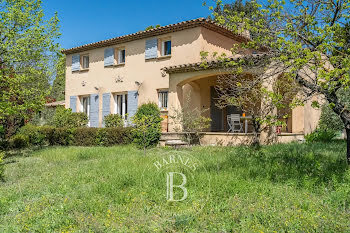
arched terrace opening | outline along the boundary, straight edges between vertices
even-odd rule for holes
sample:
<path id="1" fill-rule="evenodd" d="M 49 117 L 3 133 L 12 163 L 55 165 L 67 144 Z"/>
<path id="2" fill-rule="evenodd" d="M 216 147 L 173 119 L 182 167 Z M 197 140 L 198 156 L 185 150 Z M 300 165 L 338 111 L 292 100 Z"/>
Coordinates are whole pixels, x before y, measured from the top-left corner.
<path id="1" fill-rule="evenodd" d="M 242 133 L 250 133 L 253 131 L 253 127 L 249 118 L 249 111 L 244 113 L 242 110 L 234 106 L 218 107 L 218 95 L 215 86 L 217 85 L 218 77 L 226 74 L 220 70 L 200 70 L 185 72 L 170 73 L 169 84 L 169 114 L 170 116 L 174 115 L 174 110 L 182 109 L 186 104 L 190 106 L 191 109 L 197 109 L 202 112 L 202 116 L 208 117 L 212 120 L 210 126 L 205 132 L 228 132 L 229 128 L 227 120 L 227 115 L 234 114 L 245 115 L 246 119 L 242 119 L 243 128 Z M 282 133 L 302 133 L 304 126 L 304 107 L 301 106 L 291 110 L 287 108 L 283 109 L 279 109 L 275 111 L 276 113 L 285 124 L 278 130 Z M 173 132 L 175 128 L 181 128 L 181 126 L 176 124 L 169 118 L 169 132 Z M 252 106 L 252 108 L 258 108 L 263 102 L 259 99 Z M 286 106 L 293 101 L 295 94 L 291 94 L 290 98 L 287 99 L 288 103 L 284 103 Z M 252 78 L 254 74 L 248 70 L 244 74 L 248 77 Z M 285 92 L 281 92 L 282 96 L 287 94 Z M 281 85 L 287 85 L 283 82 L 278 84 Z"/>
<path id="2" fill-rule="evenodd" d="M 238 114 L 242 117 L 243 112 L 238 108 L 234 106 L 218 106 L 218 102 L 219 98 L 218 93 L 215 87 L 219 76 L 225 74 L 225 73 L 219 70 L 206 70 L 202 71 L 196 71 L 170 74 L 169 93 L 169 115 L 174 114 L 174 110 L 183 109 L 185 112 L 189 107 L 191 110 L 198 109 L 204 117 L 209 117 L 211 121 L 210 127 L 205 130 L 207 132 L 228 132 L 229 128 L 227 116 L 233 114 Z M 247 124 L 243 118 L 242 120 L 243 127 L 242 132 L 251 132 L 252 128 L 248 119 Z M 176 128 L 181 128 L 181 126 L 175 123 L 170 120 L 169 125 L 169 131 L 172 132 Z"/>

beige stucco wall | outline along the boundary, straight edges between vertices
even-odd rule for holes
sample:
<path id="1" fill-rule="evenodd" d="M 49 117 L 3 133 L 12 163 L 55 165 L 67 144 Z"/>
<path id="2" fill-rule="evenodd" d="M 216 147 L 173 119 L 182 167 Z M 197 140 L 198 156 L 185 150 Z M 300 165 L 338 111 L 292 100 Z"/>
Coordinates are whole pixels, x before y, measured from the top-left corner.
<path id="1" fill-rule="evenodd" d="M 200 62 L 201 60 L 200 51 L 207 51 L 211 52 L 215 51 L 224 52 L 228 54 L 232 45 L 235 41 L 210 30 L 199 27 L 195 28 L 162 35 L 157 37 L 160 41 L 165 38 L 170 38 L 172 42 L 172 53 L 171 57 L 160 57 L 160 42 L 158 48 L 158 59 L 145 60 L 145 45 L 146 39 L 142 39 L 116 45 L 111 47 L 119 48 L 122 47 L 126 49 L 126 60 L 125 65 L 118 65 L 110 67 L 104 67 L 104 52 L 105 48 L 100 48 L 78 53 L 81 55 L 89 54 L 90 65 L 88 70 L 82 71 L 72 72 L 71 68 L 72 62 L 72 54 L 67 55 L 66 64 L 66 81 L 65 98 L 66 108 L 70 107 L 70 96 L 80 96 L 92 94 L 100 94 L 100 108 L 100 125 L 102 122 L 102 93 L 115 93 L 139 90 L 138 103 L 139 105 L 146 102 L 158 102 L 157 89 L 169 89 L 169 75 L 161 72 L 162 68 L 170 66 Z M 78 97 L 77 106 L 78 112 L 80 109 L 80 102 Z M 143 84 L 140 87 L 135 84 L 136 81 Z M 113 101 L 111 101 L 111 111 L 113 111 Z M 115 81 L 119 78 L 119 82 Z"/>
<path id="2" fill-rule="evenodd" d="M 312 98 L 305 103 L 304 110 L 304 132 L 305 134 L 309 134 L 310 133 L 316 129 L 321 115 L 321 109 L 312 107 L 312 102 L 315 101 L 316 101 L 321 104 L 324 103 L 324 99 L 320 96 L 313 96 Z"/>
<path id="3" fill-rule="evenodd" d="M 209 53 L 209 59 L 212 58 L 213 53 L 217 52 L 217 56 L 219 56 L 225 53 L 227 57 L 232 57 L 233 55 L 231 51 L 232 47 L 233 48 L 234 44 L 237 44 L 238 42 L 219 33 L 210 30 L 205 28 L 201 28 L 201 34 L 202 40 L 201 51 L 204 51 Z"/>

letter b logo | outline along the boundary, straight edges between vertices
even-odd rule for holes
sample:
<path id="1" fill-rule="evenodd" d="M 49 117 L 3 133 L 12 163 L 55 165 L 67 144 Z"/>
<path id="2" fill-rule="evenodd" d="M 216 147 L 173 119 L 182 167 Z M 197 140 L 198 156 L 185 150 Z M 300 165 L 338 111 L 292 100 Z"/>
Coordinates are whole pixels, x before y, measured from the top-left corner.
<path id="1" fill-rule="evenodd" d="M 167 173 L 167 200 L 170 201 L 182 201 L 186 199 L 188 194 L 187 189 L 183 186 L 187 183 L 187 179 L 185 175 L 181 173 L 175 172 L 171 172 Z M 183 195 L 181 199 L 177 200 L 174 199 L 174 187 L 182 189 L 183 193 Z M 182 184 L 180 185 L 174 185 L 174 174 L 179 175 L 182 177 Z"/>

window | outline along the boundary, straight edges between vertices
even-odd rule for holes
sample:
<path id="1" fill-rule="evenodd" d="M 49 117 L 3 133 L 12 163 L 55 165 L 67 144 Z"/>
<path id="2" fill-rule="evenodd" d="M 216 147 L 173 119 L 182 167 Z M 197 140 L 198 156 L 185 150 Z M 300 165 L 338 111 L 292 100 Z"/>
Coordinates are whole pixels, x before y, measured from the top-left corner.
<path id="1" fill-rule="evenodd" d="M 118 50 L 118 59 L 117 63 L 120 64 L 125 64 L 125 58 L 126 52 L 125 54 L 125 49 L 122 49 Z"/>
<path id="2" fill-rule="evenodd" d="M 125 120 L 128 111 L 127 110 L 127 94 L 118 94 L 114 95 L 114 100 L 115 104 L 114 109 L 114 114 L 118 114 L 122 116 Z"/>
<path id="3" fill-rule="evenodd" d="M 80 111 L 84 113 L 89 117 L 90 113 L 89 115 L 90 109 L 90 98 L 88 97 L 81 97 L 80 102 L 81 102 L 81 106 Z M 89 123 L 90 125 L 90 122 Z"/>
<path id="4" fill-rule="evenodd" d="M 160 91 L 158 92 L 159 108 L 162 110 L 167 110 L 168 106 L 168 91 Z"/>
<path id="5" fill-rule="evenodd" d="M 165 41 L 163 41 L 162 46 L 162 56 L 170 56 L 171 54 L 171 41 L 169 40 Z"/>
<path id="6" fill-rule="evenodd" d="M 83 55 L 82 58 L 82 68 L 84 69 L 88 69 L 89 67 L 89 56 L 87 55 Z"/>

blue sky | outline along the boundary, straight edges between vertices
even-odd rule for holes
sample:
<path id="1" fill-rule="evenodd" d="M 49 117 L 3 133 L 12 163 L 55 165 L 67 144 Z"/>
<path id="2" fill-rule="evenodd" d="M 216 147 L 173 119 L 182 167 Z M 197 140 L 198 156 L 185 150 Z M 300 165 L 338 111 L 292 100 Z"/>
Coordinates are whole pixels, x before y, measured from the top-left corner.
<path id="1" fill-rule="evenodd" d="M 69 48 L 114 37 L 128 34 L 144 30 L 147 26 L 159 24 L 163 26 L 165 25 L 202 17 L 207 17 L 210 13 L 207 6 L 202 6 L 203 0 L 140 0 L 136 1 L 106 0 L 43 0 L 43 7 L 46 15 L 50 17 L 57 11 L 60 22 L 61 30 L 62 35 L 59 42 L 63 48 Z"/>

